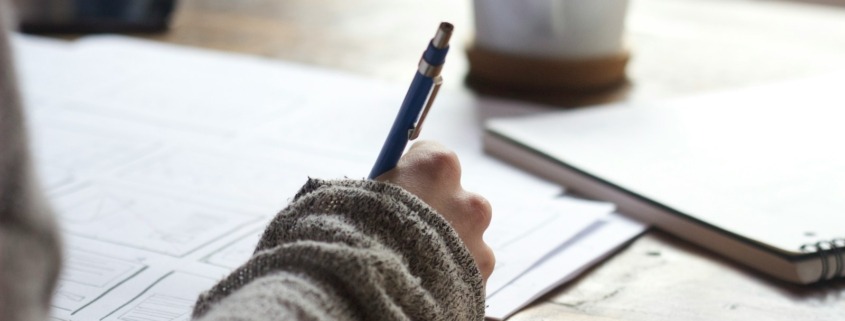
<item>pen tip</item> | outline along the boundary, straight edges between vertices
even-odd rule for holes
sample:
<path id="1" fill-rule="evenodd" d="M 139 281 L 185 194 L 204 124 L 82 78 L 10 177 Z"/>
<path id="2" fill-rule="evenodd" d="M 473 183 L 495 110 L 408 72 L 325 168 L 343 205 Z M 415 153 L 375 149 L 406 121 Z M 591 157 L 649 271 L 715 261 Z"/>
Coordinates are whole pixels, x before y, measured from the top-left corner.
<path id="1" fill-rule="evenodd" d="M 442 49 L 448 46 L 448 43 L 454 28 L 453 24 L 446 22 L 441 22 L 438 28 L 437 32 L 432 40 L 432 44 L 438 49 Z"/>
<path id="2" fill-rule="evenodd" d="M 454 28 L 452 24 L 448 22 L 441 22 L 438 29 L 446 32 L 452 32 Z"/>

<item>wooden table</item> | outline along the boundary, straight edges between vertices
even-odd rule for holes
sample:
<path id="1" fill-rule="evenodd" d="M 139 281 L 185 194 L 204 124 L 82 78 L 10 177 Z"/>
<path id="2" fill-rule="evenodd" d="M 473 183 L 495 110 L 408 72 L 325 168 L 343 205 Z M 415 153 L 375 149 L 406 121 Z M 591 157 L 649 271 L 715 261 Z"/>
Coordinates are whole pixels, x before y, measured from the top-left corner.
<path id="1" fill-rule="evenodd" d="M 612 100 L 643 101 L 750 85 L 845 68 L 845 8 L 784 2 L 705 0 L 630 0 L 627 35 L 633 58 L 628 67 L 630 85 L 610 96 Z M 438 22 L 451 21 L 457 26 L 452 54 L 445 69 L 446 88 L 468 91 L 462 80 L 467 72 L 466 58 L 461 53 L 473 36 L 471 1 L 430 0 L 426 1 L 366 0 L 252 0 L 248 1 L 182 0 L 169 33 L 141 36 L 167 42 L 263 56 L 344 70 L 390 81 L 407 82 L 422 50 L 420 40 L 430 38 Z M 517 320 L 743 320 L 845 320 L 845 280 L 821 286 L 795 286 L 768 279 L 686 242 L 653 229 L 608 260 L 510 319 Z M 821 0 L 830 3 L 844 4 L 843 0 Z"/>

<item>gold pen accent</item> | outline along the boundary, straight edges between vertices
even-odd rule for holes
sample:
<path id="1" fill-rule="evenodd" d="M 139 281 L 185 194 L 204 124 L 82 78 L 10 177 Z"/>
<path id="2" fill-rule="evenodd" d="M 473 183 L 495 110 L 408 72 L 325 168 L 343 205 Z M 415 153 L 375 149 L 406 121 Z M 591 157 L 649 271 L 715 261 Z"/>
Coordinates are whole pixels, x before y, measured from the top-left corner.
<path id="1" fill-rule="evenodd" d="M 413 140 L 419 137 L 423 123 L 426 117 L 443 82 L 442 77 L 438 75 L 434 80 L 434 85 L 430 93 L 426 103 L 418 121 L 412 128 L 409 132 L 409 140 Z"/>

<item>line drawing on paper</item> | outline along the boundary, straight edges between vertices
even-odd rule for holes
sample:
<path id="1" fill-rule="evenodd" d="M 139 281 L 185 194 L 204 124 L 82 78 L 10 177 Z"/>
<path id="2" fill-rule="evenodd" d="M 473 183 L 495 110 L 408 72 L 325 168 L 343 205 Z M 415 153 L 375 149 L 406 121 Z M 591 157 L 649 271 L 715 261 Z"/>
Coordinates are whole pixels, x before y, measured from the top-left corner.
<path id="1" fill-rule="evenodd" d="M 347 163 L 342 160 L 311 157 L 312 162 L 300 162 L 301 155 L 285 155 L 278 157 L 269 157 L 260 151 L 249 150 L 225 151 L 197 148 L 169 149 L 152 156 L 143 163 L 136 163 L 121 169 L 115 174 L 120 180 L 148 185 L 165 187 L 185 193 L 218 199 L 275 212 L 282 208 L 287 198 L 296 193 L 309 177 L 342 177 L 349 172 Z M 337 172 L 332 174 L 323 174 L 328 171 Z"/>
<path id="2" fill-rule="evenodd" d="M 147 268 L 146 264 L 116 258 L 102 254 L 74 248 L 68 248 L 65 254 L 64 264 L 52 302 L 52 308 L 73 314 L 91 304 L 101 297 L 122 284 Z"/>
<path id="3" fill-rule="evenodd" d="M 89 184 L 69 193 L 54 197 L 53 203 L 65 231 L 75 235 L 176 257 L 182 257 L 228 233 L 259 219 L 259 216 L 245 214 L 232 210 L 226 210 L 182 200 L 168 198 L 114 185 L 97 185 Z"/>
<path id="4" fill-rule="evenodd" d="M 217 281 L 211 278 L 183 272 L 171 271 L 161 277 L 129 301 L 99 320 L 103 321 L 107 320 L 132 321 L 185 321 L 189 320 L 191 312 L 198 296 L 201 292 L 211 287 Z"/>
<path id="5" fill-rule="evenodd" d="M 200 261 L 213 265 L 230 269 L 234 269 L 245 263 L 253 254 L 262 234 L 262 230 L 255 230 L 236 240 L 225 245 L 216 251 L 201 259 Z"/>
<path id="6" fill-rule="evenodd" d="M 93 130 L 88 131 L 78 128 L 65 128 L 71 126 L 44 119 L 35 118 L 32 141 L 33 153 L 36 165 L 40 168 L 48 166 L 59 168 L 71 173 L 83 173 L 110 169 L 132 161 L 158 148 L 159 144 L 153 141 L 135 137 L 120 135 L 100 133 Z"/>

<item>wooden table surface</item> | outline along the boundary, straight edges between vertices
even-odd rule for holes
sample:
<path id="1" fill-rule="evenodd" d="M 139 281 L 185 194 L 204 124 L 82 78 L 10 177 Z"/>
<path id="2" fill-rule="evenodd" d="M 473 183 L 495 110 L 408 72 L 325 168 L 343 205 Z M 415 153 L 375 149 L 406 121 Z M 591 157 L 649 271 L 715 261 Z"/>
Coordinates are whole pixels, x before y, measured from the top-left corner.
<path id="1" fill-rule="evenodd" d="M 642 101 L 740 87 L 845 68 L 845 6 L 824 6 L 790 2 L 723 0 L 630 0 L 626 37 L 633 54 L 628 67 L 629 85 L 610 96 L 612 100 Z M 463 50 L 473 37 L 472 1 L 426 0 L 287 0 L 283 1 L 263 0 L 234 1 L 216 0 L 181 0 L 169 33 L 140 36 L 166 42 L 264 56 L 342 70 L 390 81 L 407 82 L 422 50 L 420 40 L 430 38 L 439 21 L 451 21 L 456 26 L 453 48 L 444 72 L 449 90 L 469 91 L 463 81 L 468 68 Z M 521 320 L 845 320 L 845 280 L 821 286 L 796 286 L 774 281 L 660 231 L 651 230 L 611 258 L 511 318 Z M 820 0 L 841 5 L 845 0 Z"/>

